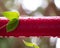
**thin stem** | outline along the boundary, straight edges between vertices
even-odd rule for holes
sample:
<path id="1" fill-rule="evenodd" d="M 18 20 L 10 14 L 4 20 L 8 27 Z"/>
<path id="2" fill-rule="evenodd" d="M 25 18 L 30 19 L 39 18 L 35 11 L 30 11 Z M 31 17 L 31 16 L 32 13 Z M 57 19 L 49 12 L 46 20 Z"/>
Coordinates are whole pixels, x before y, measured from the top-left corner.
<path id="1" fill-rule="evenodd" d="M 2 26 L 1 25 L 0 29 L 4 28 L 7 24 L 6 24 Z"/>

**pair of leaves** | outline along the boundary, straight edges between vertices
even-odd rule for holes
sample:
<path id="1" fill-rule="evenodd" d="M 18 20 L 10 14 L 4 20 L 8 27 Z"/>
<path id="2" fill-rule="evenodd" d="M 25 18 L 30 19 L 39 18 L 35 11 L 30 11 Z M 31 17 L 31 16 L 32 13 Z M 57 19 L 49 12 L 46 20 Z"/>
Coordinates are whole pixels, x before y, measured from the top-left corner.
<path id="1" fill-rule="evenodd" d="M 39 46 L 35 44 L 28 42 L 27 42 L 23 40 L 24 44 L 29 47 L 39 48 Z"/>
<path id="2" fill-rule="evenodd" d="M 19 17 L 19 13 L 17 12 L 8 11 L 6 12 L 1 13 L 7 18 L 8 18 L 9 21 L 6 27 L 7 32 L 11 32 L 11 31 L 15 30 L 18 25 L 19 21 L 18 19 Z"/>

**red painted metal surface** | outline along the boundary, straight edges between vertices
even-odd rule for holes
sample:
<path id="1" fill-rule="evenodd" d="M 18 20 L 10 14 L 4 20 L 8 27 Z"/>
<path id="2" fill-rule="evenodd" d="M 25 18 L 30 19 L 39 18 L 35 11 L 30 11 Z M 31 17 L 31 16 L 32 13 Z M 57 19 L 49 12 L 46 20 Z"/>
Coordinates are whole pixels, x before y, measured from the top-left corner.
<path id="1" fill-rule="evenodd" d="M 6 32 L 6 27 L 5 27 L 1 29 L 0 30 L 0 36 L 17 36 L 15 37 L 20 36 L 60 36 L 60 17 L 56 16 L 58 17 L 40 17 L 42 18 L 38 17 L 20 17 L 19 21 L 19 25 L 18 26 L 14 31 L 10 32 Z M 8 21 L 6 18 L 2 17 L 0 17 L 0 27 L 6 24 Z"/>

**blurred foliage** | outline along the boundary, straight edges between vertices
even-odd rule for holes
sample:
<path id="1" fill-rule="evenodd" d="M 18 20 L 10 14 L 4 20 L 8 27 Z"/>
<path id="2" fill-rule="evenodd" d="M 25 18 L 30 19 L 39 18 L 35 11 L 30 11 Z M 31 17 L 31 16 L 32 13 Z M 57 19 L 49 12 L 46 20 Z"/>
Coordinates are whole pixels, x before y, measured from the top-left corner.
<path id="1" fill-rule="evenodd" d="M 0 38 L 0 48 L 9 48 L 9 45 L 6 38 Z"/>
<path id="2" fill-rule="evenodd" d="M 14 5 L 14 0 L 2 0 L 2 2 L 7 9 L 9 9 L 13 7 Z"/>
<path id="3" fill-rule="evenodd" d="M 23 15 L 27 16 L 25 15 L 30 16 L 36 16 L 37 15 L 38 17 L 38 15 L 41 16 L 41 15 L 46 16 L 53 16 L 58 15 L 59 16 L 60 15 L 60 11 L 57 9 L 56 4 L 54 8 L 53 9 L 53 4 L 54 4 L 56 3 L 52 2 L 55 0 L 44 0 L 47 1 L 48 5 L 44 10 L 42 7 L 38 7 L 37 10 L 33 11 L 29 11 L 24 8 L 23 7 L 22 0 L 19 0 L 22 2 L 18 3 L 20 1 L 18 0 L 0 0 L 0 12 L 5 12 L 3 11 L 14 10 L 18 10 L 21 14 L 21 16 L 25 16 Z M 0 17 L 1 16 L 3 15 L 0 13 Z M 38 11 L 39 14 L 37 14 Z M 43 6 L 45 6 L 44 4 Z M 36 15 L 34 14 L 36 13 Z M 49 5 L 50 4 L 52 5 Z M 48 9 L 48 7 L 49 7 L 49 8 Z M 52 9 L 51 10 L 51 8 L 52 8 Z M 56 9 L 55 10 L 55 8 L 56 8 Z M 49 13 L 49 11 L 50 11 L 50 12 Z M 52 12 L 53 12 L 53 13 L 52 14 Z"/>
<path id="4" fill-rule="evenodd" d="M 9 38 L 0 38 L 0 48 L 32 48 L 32 47 L 28 47 L 31 46 L 32 44 L 31 44 L 32 42 L 31 41 L 33 38 L 30 37 L 26 37 L 24 38 L 24 37 L 21 38 L 21 37 L 20 38 L 16 38 L 16 37 L 9 37 Z M 50 45 L 50 37 L 37 37 L 37 39 L 39 38 L 39 41 L 37 40 L 36 41 L 38 41 L 39 42 L 39 45 L 37 46 L 35 44 L 34 45 L 35 48 L 39 48 L 40 47 L 40 48 L 55 48 L 56 47 L 56 42 L 55 45 L 53 45 L 52 46 Z M 25 41 L 25 45 L 24 43 L 23 40 Z M 27 46 L 27 45 L 29 45 Z M 34 39 L 35 40 L 35 39 Z M 40 42 L 39 42 L 40 41 Z M 39 47 L 38 46 L 39 46 Z"/>

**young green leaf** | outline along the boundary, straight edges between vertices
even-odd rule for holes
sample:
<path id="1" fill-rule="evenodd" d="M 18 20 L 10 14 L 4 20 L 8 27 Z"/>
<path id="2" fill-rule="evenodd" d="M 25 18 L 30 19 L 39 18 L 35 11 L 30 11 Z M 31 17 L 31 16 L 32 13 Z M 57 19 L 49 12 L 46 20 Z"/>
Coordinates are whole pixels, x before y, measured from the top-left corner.
<path id="1" fill-rule="evenodd" d="M 7 18 L 10 20 L 14 19 L 14 18 L 18 19 L 19 17 L 19 13 L 17 12 L 8 11 L 1 13 Z"/>
<path id="2" fill-rule="evenodd" d="M 39 48 L 39 46 L 34 44 L 34 48 Z"/>
<path id="3" fill-rule="evenodd" d="M 14 28 L 15 30 L 19 22 L 18 20 L 19 16 L 19 14 L 20 13 L 11 11 L 7 11 L 2 13 L 5 17 L 9 19 L 9 21 L 6 27 L 8 33 L 9 32 L 10 32 L 14 30 Z"/>
<path id="4" fill-rule="evenodd" d="M 34 44 L 29 42 L 27 42 L 23 40 L 23 41 L 26 46 L 33 47 Z"/>
<path id="5" fill-rule="evenodd" d="M 18 25 L 19 22 L 18 19 L 12 19 L 12 20 L 8 22 L 7 27 L 6 25 L 7 32 L 10 32 L 16 29 Z"/>
<path id="6" fill-rule="evenodd" d="M 30 47 L 39 48 L 39 46 L 29 42 L 27 42 L 23 40 L 23 41 L 25 45 Z"/>

